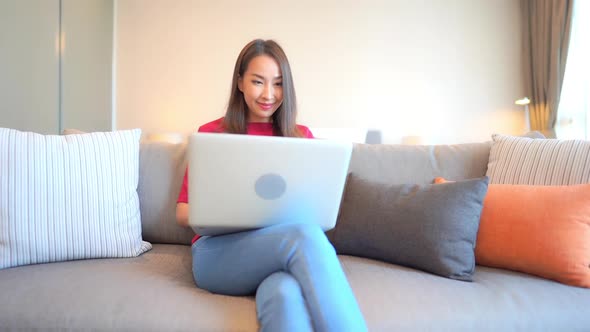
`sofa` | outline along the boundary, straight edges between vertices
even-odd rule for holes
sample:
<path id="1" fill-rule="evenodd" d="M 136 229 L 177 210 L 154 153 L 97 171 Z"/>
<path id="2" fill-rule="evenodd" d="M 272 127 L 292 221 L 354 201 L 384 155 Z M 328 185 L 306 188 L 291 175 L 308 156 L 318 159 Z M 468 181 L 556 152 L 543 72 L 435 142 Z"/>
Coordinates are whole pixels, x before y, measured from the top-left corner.
<path id="1" fill-rule="evenodd" d="M 258 329 L 253 296 L 235 297 L 214 294 L 196 287 L 192 277 L 190 244 L 193 232 L 175 225 L 175 201 L 186 165 L 184 144 L 171 144 L 163 142 L 142 142 L 139 148 L 139 180 L 137 190 L 141 214 L 141 232 L 143 240 L 152 244 L 152 249 L 136 257 L 88 259 L 18 266 L 0 270 L 0 292 L 2 299 L 0 314 L 0 330 L 109 330 L 174 331 L 254 331 Z M 571 286 L 530 274 L 499 268 L 477 265 L 471 282 L 455 280 L 413 268 L 372 259 L 339 254 L 342 266 L 357 299 L 370 331 L 590 331 L 590 289 Z M 492 142 L 468 144 L 425 146 L 355 144 L 349 172 L 369 180 L 393 184 L 431 184 L 434 178 L 441 177 L 457 181 L 485 176 Z"/>

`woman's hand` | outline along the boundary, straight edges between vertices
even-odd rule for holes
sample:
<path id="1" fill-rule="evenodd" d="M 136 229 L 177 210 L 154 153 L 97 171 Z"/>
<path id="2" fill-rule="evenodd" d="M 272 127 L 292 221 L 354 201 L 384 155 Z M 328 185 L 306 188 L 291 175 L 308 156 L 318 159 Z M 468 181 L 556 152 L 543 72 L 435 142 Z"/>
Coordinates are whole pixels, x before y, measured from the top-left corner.
<path id="1" fill-rule="evenodd" d="M 177 203 L 176 208 L 176 218 L 177 222 L 180 226 L 187 227 L 188 227 L 188 219 L 189 207 L 188 203 Z"/>

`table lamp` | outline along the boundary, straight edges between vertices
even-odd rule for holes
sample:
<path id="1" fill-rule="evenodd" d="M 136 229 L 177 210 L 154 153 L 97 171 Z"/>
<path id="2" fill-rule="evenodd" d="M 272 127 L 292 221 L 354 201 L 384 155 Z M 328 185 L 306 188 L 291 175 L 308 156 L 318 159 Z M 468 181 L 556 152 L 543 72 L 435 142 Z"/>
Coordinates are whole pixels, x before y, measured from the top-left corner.
<path id="1" fill-rule="evenodd" d="M 525 114 L 525 120 L 526 128 L 526 132 L 530 132 L 530 122 L 529 107 L 530 101 L 528 97 L 524 97 L 524 98 L 516 100 L 515 103 L 517 105 L 524 106 Z"/>

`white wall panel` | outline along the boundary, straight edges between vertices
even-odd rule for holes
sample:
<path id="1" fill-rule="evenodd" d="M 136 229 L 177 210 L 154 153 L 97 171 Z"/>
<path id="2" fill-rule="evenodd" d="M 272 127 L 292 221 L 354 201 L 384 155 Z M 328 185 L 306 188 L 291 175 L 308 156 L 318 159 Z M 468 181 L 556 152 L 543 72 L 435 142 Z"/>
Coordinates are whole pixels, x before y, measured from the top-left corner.
<path id="1" fill-rule="evenodd" d="M 0 0 L 0 126 L 29 131 L 33 131 L 48 134 L 57 134 L 59 126 L 59 59 L 58 54 L 59 10 L 59 0 Z"/>

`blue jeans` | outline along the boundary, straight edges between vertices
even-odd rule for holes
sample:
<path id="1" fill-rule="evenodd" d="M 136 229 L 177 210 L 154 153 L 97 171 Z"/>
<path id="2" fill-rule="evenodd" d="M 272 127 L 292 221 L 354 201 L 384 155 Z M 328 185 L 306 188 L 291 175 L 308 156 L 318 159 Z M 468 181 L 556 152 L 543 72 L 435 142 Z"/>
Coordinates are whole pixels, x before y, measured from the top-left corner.
<path id="1" fill-rule="evenodd" d="M 256 294 L 257 315 L 262 331 L 367 331 L 366 325 L 355 298 L 342 270 L 334 249 L 318 225 L 302 224 L 290 224 L 273 226 L 261 229 L 226 235 L 200 238 L 192 247 L 194 280 L 199 287 L 215 293 L 238 296 Z"/>

